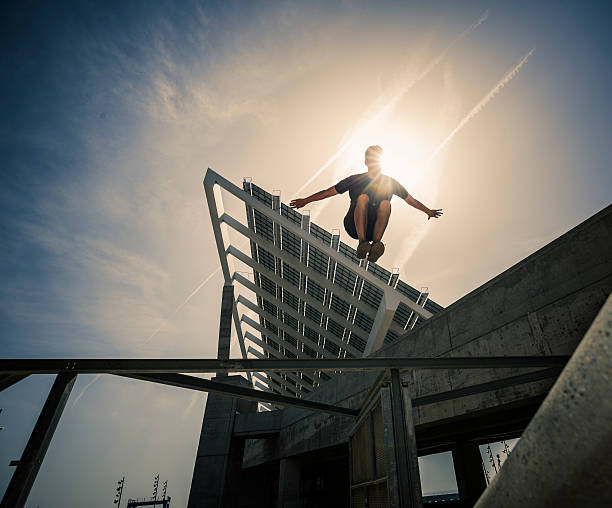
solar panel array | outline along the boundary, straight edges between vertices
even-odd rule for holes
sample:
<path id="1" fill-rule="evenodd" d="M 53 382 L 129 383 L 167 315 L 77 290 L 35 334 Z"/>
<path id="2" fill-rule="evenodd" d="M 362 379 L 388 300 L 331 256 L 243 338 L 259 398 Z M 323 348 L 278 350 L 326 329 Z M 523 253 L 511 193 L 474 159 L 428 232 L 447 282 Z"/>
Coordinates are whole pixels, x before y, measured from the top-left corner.
<path id="1" fill-rule="evenodd" d="M 252 207 L 246 205 L 247 225 L 254 233 L 275 246 L 267 249 L 252 240 L 250 243 L 252 259 L 258 268 L 253 270 L 254 286 L 258 289 L 257 302 L 261 340 L 258 344 L 264 351 L 264 357 L 279 357 L 346 358 L 362 356 L 383 294 L 383 289 L 358 276 L 357 272 L 351 269 L 351 265 L 358 267 L 366 262 L 357 258 L 355 249 L 340 241 L 338 236 L 309 221 L 309 216 L 303 215 L 281 202 L 279 196 L 271 194 L 245 179 L 243 189 L 264 204 L 302 228 L 311 235 L 337 250 L 347 262 L 340 264 Z M 330 377 L 325 373 L 296 373 L 290 374 L 269 374 L 266 382 L 276 392 L 299 396 L 302 391 L 309 391 Z M 366 268 L 385 285 L 392 286 L 399 292 L 420 305 L 425 300 L 424 308 L 432 313 L 440 311 L 442 307 L 414 288 L 399 279 L 397 275 L 370 261 Z M 384 340 L 385 344 L 395 341 L 405 331 L 419 324 L 422 319 L 401 302 Z"/>

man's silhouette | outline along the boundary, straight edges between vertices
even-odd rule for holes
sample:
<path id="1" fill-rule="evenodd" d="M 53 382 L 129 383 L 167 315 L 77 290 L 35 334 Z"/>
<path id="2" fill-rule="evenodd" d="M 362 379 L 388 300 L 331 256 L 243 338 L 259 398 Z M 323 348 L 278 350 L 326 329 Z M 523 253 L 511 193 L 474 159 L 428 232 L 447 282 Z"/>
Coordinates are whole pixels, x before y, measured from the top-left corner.
<path id="1" fill-rule="evenodd" d="M 359 240 L 357 251 L 357 257 L 363 259 L 369 254 L 369 260 L 376 262 L 384 252 L 385 248 L 381 240 L 388 223 L 391 211 L 390 200 L 394 194 L 400 197 L 412 206 L 428 214 L 428 219 L 441 217 L 442 209 L 430 209 L 411 196 L 399 182 L 381 172 L 382 168 L 381 159 L 384 150 L 376 144 L 367 148 L 365 155 L 365 163 L 368 168 L 367 172 L 349 176 L 328 189 L 320 191 L 306 198 L 296 199 L 290 202 L 290 206 L 294 208 L 300 208 L 311 202 L 320 200 L 349 191 L 351 201 L 349 209 L 344 219 L 344 226 L 347 233 L 353 238 Z"/>

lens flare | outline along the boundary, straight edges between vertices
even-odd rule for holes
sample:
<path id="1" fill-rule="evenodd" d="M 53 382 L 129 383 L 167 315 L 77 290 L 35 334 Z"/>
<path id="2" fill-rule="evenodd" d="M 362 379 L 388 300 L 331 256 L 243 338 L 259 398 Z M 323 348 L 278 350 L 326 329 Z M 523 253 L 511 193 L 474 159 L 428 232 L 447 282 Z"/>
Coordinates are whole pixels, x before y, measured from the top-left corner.
<path id="1" fill-rule="evenodd" d="M 421 135 L 407 124 L 393 123 L 386 118 L 382 118 L 370 125 L 356 136 L 351 143 L 345 154 L 342 166 L 351 173 L 355 173 L 363 168 L 365 159 L 365 149 L 372 144 L 379 144 L 384 150 L 381 158 L 383 173 L 396 179 L 406 187 L 414 185 L 421 177 L 423 162 L 426 157 L 427 145 Z M 336 175 L 340 177 L 345 175 Z"/>

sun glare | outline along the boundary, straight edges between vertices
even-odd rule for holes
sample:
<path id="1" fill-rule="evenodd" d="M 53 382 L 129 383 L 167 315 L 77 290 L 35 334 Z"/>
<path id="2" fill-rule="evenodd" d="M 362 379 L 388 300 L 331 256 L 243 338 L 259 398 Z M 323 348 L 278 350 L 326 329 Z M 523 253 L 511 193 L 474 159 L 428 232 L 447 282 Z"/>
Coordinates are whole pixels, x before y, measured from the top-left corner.
<path id="1" fill-rule="evenodd" d="M 380 121 L 373 125 L 368 125 L 355 134 L 342 162 L 342 166 L 352 172 L 364 169 L 364 155 L 366 147 L 377 144 L 381 146 L 384 151 L 382 162 L 384 173 L 396 179 L 408 188 L 416 184 L 420 179 L 424 170 L 424 164 L 427 154 L 422 138 L 407 125 Z"/>

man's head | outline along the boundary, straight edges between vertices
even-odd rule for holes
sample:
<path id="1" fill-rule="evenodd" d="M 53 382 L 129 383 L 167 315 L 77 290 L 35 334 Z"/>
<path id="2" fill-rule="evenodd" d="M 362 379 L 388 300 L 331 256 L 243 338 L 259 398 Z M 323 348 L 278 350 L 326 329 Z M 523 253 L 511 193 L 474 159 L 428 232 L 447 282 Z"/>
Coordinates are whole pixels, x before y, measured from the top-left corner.
<path id="1" fill-rule="evenodd" d="M 377 174 L 381 172 L 382 166 L 382 160 L 383 150 L 380 146 L 376 145 L 372 145 L 367 148 L 365 152 L 365 163 L 368 168 L 368 172 L 371 174 Z"/>

